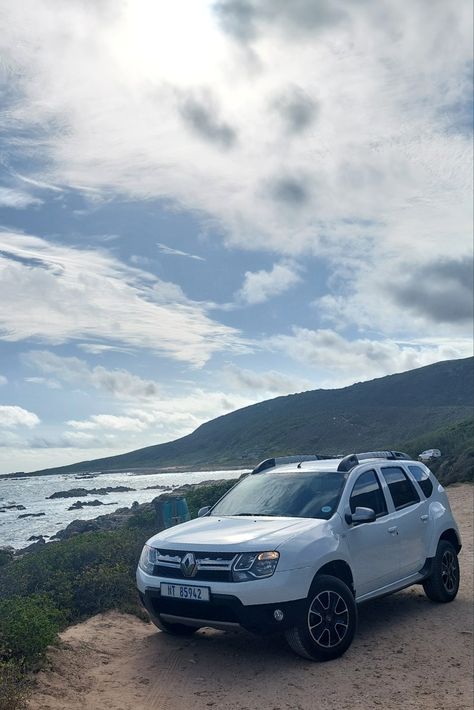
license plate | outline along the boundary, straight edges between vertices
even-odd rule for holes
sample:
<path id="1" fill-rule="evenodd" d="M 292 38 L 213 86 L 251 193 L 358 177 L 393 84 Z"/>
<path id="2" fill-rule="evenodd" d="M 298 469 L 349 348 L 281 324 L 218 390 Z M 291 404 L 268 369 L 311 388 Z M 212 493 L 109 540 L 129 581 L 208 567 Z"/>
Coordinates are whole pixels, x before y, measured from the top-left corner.
<path id="1" fill-rule="evenodd" d="M 196 601 L 210 601 L 210 591 L 208 587 L 190 585 L 163 583 L 161 583 L 161 596 L 170 597 L 180 599 Z"/>

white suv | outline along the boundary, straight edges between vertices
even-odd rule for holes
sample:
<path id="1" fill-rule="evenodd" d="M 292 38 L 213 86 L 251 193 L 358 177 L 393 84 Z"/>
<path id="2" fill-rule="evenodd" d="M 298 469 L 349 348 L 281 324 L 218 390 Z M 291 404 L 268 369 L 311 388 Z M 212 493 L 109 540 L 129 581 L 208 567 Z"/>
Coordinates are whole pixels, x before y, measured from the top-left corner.
<path id="1" fill-rule="evenodd" d="M 328 660 L 343 654 L 352 642 L 357 624 L 357 604 L 388 594 L 414 584 L 422 584 L 429 598 L 438 602 L 451 602 L 458 592 L 460 537 L 445 491 L 425 465 L 399 452 L 388 451 L 349 455 L 341 459 L 324 460 L 306 456 L 267 459 L 232 488 L 214 507 L 201 509 L 198 518 L 163 531 L 146 542 L 136 571 L 139 593 L 154 623 L 164 631 L 180 635 L 191 634 L 201 627 L 230 628 L 238 626 L 259 633 L 283 631 L 290 646 L 299 655 L 314 660 Z"/>

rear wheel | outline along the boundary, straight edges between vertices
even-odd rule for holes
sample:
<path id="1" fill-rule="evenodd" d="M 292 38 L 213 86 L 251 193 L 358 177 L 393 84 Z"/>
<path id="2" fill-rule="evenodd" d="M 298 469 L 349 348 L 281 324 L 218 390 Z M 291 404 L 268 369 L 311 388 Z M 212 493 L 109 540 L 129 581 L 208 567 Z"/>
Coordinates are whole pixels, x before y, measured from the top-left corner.
<path id="1" fill-rule="evenodd" d="M 440 540 L 438 544 L 436 555 L 433 562 L 433 566 L 431 574 L 423 583 L 424 590 L 429 599 L 436 602 L 445 603 L 453 601 L 457 594 L 459 586 L 460 574 L 458 558 L 457 553 L 452 543 L 446 540 Z"/>
<path id="2" fill-rule="evenodd" d="M 305 658 L 316 661 L 324 661 L 331 660 L 340 656 L 346 651 L 352 642 L 355 633 L 357 622 L 357 610 L 353 594 L 346 584 L 337 578 L 329 575 L 320 575 L 314 579 L 300 623 L 286 632 L 285 637 L 290 647 L 299 655 Z"/>

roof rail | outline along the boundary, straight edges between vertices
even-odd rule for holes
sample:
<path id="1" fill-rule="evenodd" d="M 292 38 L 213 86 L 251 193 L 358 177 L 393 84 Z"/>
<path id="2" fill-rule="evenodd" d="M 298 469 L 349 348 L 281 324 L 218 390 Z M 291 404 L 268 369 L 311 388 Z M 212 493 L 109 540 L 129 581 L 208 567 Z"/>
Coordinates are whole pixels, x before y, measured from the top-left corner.
<path id="1" fill-rule="evenodd" d="M 319 460 L 319 457 L 316 455 L 289 455 L 291 456 L 286 456 L 270 458 L 266 459 L 261 462 L 253 469 L 251 473 L 254 474 L 259 473 L 270 468 L 280 465 L 294 463 L 299 463 L 304 461 Z"/>
<path id="2" fill-rule="evenodd" d="M 411 460 L 411 457 L 407 453 L 391 450 L 387 450 L 385 451 L 376 451 L 350 454 L 344 457 L 338 465 L 338 471 L 343 472 L 347 472 L 364 460 L 378 458 L 388 460 Z"/>

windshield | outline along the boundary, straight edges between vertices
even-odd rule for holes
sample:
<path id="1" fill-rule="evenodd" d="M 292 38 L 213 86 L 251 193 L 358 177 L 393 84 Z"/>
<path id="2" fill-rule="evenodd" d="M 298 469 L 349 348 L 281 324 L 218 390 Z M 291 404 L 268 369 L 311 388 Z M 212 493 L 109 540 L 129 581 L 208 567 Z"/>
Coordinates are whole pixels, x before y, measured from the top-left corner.
<path id="1" fill-rule="evenodd" d="M 211 516 L 260 515 L 328 519 L 334 514 L 343 489 L 347 474 L 341 472 L 267 471 L 259 474 L 249 475 L 230 491 L 225 496 L 211 511 Z"/>

